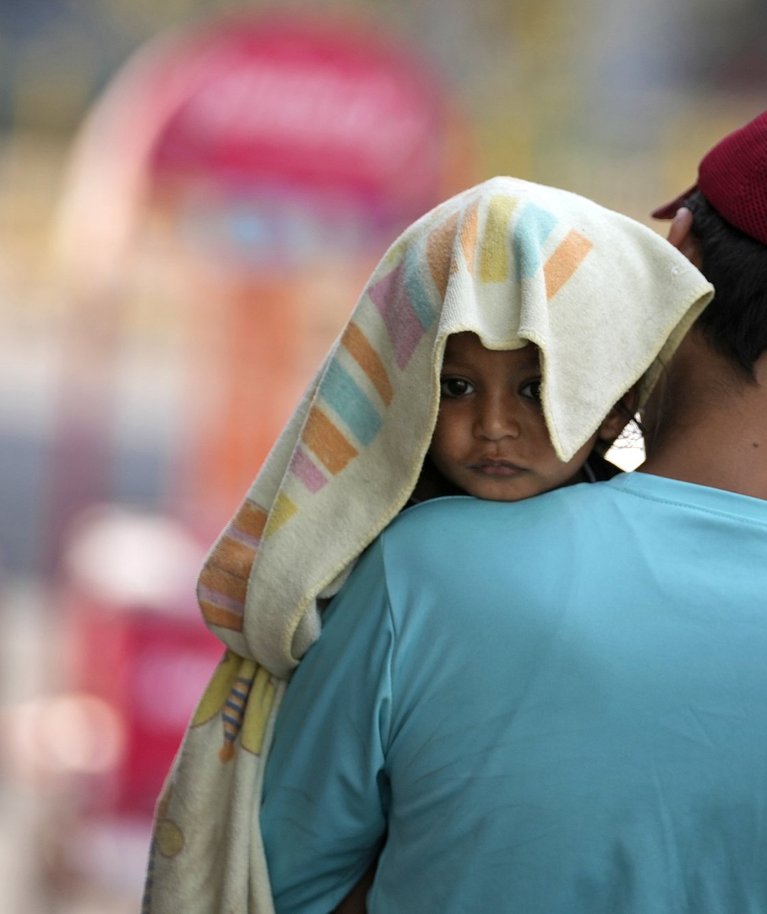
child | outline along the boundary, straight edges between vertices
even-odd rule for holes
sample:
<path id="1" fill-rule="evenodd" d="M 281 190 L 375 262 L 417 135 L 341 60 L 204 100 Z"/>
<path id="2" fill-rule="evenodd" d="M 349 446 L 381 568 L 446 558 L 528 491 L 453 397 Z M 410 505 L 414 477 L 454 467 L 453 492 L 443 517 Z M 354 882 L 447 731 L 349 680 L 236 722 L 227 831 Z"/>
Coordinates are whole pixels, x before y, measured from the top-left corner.
<path id="1" fill-rule="evenodd" d="M 411 501 L 416 502 L 435 495 L 464 494 L 492 500 L 515 501 L 575 482 L 607 478 L 619 471 L 594 449 L 611 445 L 632 417 L 630 404 L 637 401 L 633 391 L 613 407 L 595 432 L 568 461 L 561 461 L 553 449 L 542 413 L 541 394 L 541 374 L 537 347 L 531 344 L 519 349 L 494 351 L 484 347 L 475 333 L 461 332 L 447 338 L 441 374 L 439 413 L 424 468 Z"/>
<path id="2" fill-rule="evenodd" d="M 411 498 L 427 497 L 448 487 L 484 498 L 515 500 L 579 480 L 597 441 L 615 436 L 626 418 L 613 408 L 634 387 L 638 401 L 625 403 L 629 414 L 641 406 L 662 365 L 711 296 L 711 287 L 686 259 L 648 228 L 571 193 L 509 178 L 495 178 L 456 196 L 421 218 L 394 243 L 373 274 L 341 336 L 264 465 L 246 499 L 212 550 L 200 577 L 198 596 L 206 622 L 229 648 L 196 712 L 157 809 L 144 912 L 274 912 L 270 878 L 282 884 L 297 876 L 285 857 L 270 858 L 268 873 L 257 814 L 275 721 L 290 673 L 322 631 L 319 607 L 339 590 L 359 556 Z M 323 909 L 332 910 L 360 879 L 367 864 L 321 899 Z M 269 822 L 271 798 L 265 794 L 261 822 Z"/>

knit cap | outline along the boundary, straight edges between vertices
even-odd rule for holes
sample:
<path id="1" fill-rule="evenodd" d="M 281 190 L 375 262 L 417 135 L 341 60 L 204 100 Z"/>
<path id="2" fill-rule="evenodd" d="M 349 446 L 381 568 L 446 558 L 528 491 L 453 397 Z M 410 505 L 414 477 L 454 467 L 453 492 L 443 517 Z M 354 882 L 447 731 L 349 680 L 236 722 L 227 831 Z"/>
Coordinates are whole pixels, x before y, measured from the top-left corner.
<path id="1" fill-rule="evenodd" d="M 695 189 L 699 190 L 715 210 L 732 226 L 762 244 L 767 244 L 767 110 L 747 124 L 724 137 L 704 156 L 699 165 L 697 182 L 682 194 L 652 212 L 653 218 L 672 219 L 685 200 Z"/>

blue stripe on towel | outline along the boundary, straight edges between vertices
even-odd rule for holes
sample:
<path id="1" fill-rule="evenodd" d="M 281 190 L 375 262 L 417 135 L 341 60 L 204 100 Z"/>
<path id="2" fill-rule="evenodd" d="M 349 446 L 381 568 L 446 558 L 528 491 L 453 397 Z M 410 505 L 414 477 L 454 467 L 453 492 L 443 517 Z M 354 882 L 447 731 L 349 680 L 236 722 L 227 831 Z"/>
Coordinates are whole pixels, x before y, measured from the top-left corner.
<path id="1" fill-rule="evenodd" d="M 542 259 L 542 246 L 556 224 L 557 220 L 553 214 L 534 204 L 528 203 L 521 212 L 514 232 L 513 241 L 515 252 L 515 260 L 520 264 L 520 278 L 525 279 L 533 275 L 541 265 Z"/>
<path id="2" fill-rule="evenodd" d="M 341 366 L 336 359 L 330 363 L 322 384 L 321 395 L 362 444 L 367 445 L 374 439 L 381 426 L 381 417 L 369 399 L 346 369 Z"/>

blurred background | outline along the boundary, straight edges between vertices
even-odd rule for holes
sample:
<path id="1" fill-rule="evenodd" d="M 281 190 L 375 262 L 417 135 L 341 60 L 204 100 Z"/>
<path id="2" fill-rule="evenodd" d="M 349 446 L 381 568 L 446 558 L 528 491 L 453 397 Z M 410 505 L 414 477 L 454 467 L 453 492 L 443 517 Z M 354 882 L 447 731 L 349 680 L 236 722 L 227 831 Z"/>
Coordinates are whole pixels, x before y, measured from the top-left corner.
<path id="1" fill-rule="evenodd" d="M 237 504 L 326 349 L 345 321 L 368 272 L 401 229 L 442 198 L 496 173 L 564 186 L 649 223 L 649 210 L 694 183 L 697 161 L 716 139 L 767 107 L 767 7 L 758 0 L 578 0 L 416 0 L 255 3 L 211 0 L 0 0 L 0 852 L 2 914 L 138 911 L 153 801 L 190 713 L 221 651 L 198 617 L 193 590 L 203 556 Z"/>

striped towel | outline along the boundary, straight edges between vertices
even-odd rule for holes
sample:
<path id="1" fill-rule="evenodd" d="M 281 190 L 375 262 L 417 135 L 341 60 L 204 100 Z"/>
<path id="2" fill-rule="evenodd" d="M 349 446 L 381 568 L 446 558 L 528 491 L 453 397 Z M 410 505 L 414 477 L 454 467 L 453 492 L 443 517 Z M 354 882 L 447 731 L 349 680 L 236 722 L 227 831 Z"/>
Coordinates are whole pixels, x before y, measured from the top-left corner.
<path id="1" fill-rule="evenodd" d="M 684 333 L 712 295 L 712 287 L 686 259 L 649 228 L 572 193 L 500 176 L 467 190 L 426 214 L 402 234 L 378 264 L 349 320 L 233 518 L 212 549 L 200 576 L 198 594 L 205 621 L 228 649 L 199 704 L 158 803 L 145 894 L 144 914 L 266 914 L 274 912 L 258 822 L 262 777 L 273 726 L 287 678 L 320 631 L 319 601 L 337 592 L 358 556 L 405 504 L 416 483 L 438 414 L 440 365 L 448 334 L 475 331 L 489 349 L 514 349 L 533 342 L 541 351 L 543 412 L 556 454 L 565 461 L 592 435 L 615 402 L 637 381 L 643 401 Z"/>

